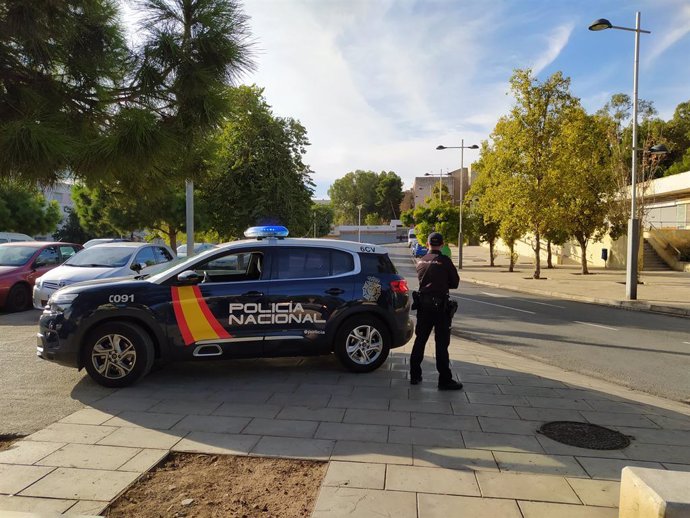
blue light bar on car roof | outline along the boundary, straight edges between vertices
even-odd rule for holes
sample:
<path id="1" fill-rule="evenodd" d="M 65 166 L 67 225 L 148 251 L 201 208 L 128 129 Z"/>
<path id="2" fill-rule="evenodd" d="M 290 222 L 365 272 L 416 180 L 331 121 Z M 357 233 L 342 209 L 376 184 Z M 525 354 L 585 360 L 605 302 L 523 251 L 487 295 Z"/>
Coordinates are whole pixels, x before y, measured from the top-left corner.
<path id="1" fill-rule="evenodd" d="M 270 237 L 281 238 L 287 237 L 289 233 L 288 229 L 284 226 L 272 225 L 265 226 L 261 226 L 251 227 L 247 229 L 244 233 L 245 237 L 250 238 L 258 238 L 258 239 Z"/>

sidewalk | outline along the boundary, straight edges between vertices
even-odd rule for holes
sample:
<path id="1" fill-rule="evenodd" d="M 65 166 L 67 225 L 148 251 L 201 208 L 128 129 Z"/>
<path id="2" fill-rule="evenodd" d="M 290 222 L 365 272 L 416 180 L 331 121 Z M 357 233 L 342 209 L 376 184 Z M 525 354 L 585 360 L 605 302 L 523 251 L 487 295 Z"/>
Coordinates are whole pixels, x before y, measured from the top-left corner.
<path id="1" fill-rule="evenodd" d="M 545 268 L 546 252 L 542 255 L 544 262 L 541 271 L 542 280 L 533 280 L 534 262 L 532 257 L 519 257 L 514 272 L 508 272 L 508 257 L 501 253 L 496 259 L 494 269 L 489 266 L 489 249 L 481 246 L 464 246 L 463 251 L 463 267 L 460 278 L 464 281 L 500 288 L 573 300 L 613 306 L 634 310 L 658 312 L 680 316 L 690 317 L 690 272 L 662 271 L 642 272 L 640 279 L 643 284 L 638 285 L 638 300 L 634 301 L 625 300 L 625 271 L 590 267 L 590 275 L 582 276 L 580 265 L 557 265 L 552 269 Z M 453 252 L 454 261 L 457 265 L 457 248 Z"/>
<path id="2" fill-rule="evenodd" d="M 462 512 L 470 517 L 533 518 L 615 518 L 617 513 L 620 472 L 624 465 L 690 471 L 690 407 L 633 391 L 454 337 L 450 349 L 454 371 L 465 384 L 463 392 L 437 392 L 433 357 L 425 358 L 423 384 L 411 387 L 407 379 L 410 344 L 395 351 L 380 370 L 363 376 L 344 372 L 333 357 L 174 364 L 150 375 L 135 387 L 118 390 L 0 452 L 0 510 L 97 514 L 139 477 L 172 451 L 302 458 L 331 461 L 313 513 L 315 518 L 389 516 L 401 518 L 444 518 Z M 564 446 L 535 432 L 542 423 L 552 420 L 588 421 L 617 429 L 636 438 L 625 450 L 600 451 Z"/>

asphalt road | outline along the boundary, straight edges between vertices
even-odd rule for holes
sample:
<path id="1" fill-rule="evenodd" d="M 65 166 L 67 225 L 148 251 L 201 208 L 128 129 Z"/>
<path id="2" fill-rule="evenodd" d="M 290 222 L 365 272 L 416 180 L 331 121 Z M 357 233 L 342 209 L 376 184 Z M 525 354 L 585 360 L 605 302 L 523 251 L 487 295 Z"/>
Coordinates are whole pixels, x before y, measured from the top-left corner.
<path id="1" fill-rule="evenodd" d="M 690 319 L 613 308 L 486 287 L 462 282 L 462 271 L 460 288 L 451 293 L 460 305 L 453 326 L 454 333 L 463 337 L 564 368 L 614 382 L 652 394 L 690 403 Z M 407 246 L 395 244 L 389 247 L 391 257 L 401 273 L 415 289 L 418 285 L 413 261 Z"/>

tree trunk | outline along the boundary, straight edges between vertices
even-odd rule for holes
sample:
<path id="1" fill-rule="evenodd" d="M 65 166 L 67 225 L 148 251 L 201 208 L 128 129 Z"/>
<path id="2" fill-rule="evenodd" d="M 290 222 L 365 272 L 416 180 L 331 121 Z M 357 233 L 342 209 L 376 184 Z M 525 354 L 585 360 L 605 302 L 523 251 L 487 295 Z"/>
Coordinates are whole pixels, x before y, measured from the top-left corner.
<path id="1" fill-rule="evenodd" d="M 581 258 L 582 270 L 582 274 L 585 275 L 589 274 L 588 268 L 587 265 L 586 253 L 587 241 L 582 241 L 578 240 L 579 243 L 581 248 Z"/>
<path id="2" fill-rule="evenodd" d="M 177 249 L 177 247 L 176 236 L 177 230 L 169 226 L 167 231 L 166 233 L 169 240 L 170 246 L 175 253 Z"/>
<path id="3" fill-rule="evenodd" d="M 515 242 L 511 242 L 509 246 L 510 253 L 509 272 L 513 272 L 514 270 L 515 259 L 514 246 Z"/>
<path id="4" fill-rule="evenodd" d="M 547 266 L 548 270 L 553 268 L 552 259 L 552 253 L 551 242 L 549 239 L 547 242 Z"/>
<path id="5" fill-rule="evenodd" d="M 491 240 L 489 241 L 490 259 L 490 266 L 493 267 L 495 266 L 494 260 L 494 256 L 495 240 Z"/>
<path id="6" fill-rule="evenodd" d="M 540 232 L 537 230 L 535 234 L 536 243 L 534 248 L 535 254 L 535 270 L 533 276 L 534 279 L 540 279 L 541 266 L 540 263 L 540 254 L 541 250 L 540 241 Z"/>

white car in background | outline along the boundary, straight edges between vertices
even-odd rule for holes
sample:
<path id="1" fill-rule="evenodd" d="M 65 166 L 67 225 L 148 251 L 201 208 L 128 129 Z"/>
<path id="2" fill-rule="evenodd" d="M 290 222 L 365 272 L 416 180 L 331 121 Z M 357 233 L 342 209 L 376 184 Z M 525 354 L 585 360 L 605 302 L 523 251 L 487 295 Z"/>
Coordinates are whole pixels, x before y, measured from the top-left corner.
<path id="1" fill-rule="evenodd" d="M 202 252 L 213 248 L 217 248 L 217 245 L 210 243 L 194 243 L 194 255 L 198 254 Z M 177 257 L 187 257 L 187 246 L 188 245 L 184 244 L 177 247 Z"/>
<path id="2" fill-rule="evenodd" d="M 114 242 L 95 245 L 76 254 L 60 266 L 51 270 L 36 280 L 33 292 L 33 306 L 38 309 L 43 309 L 52 293 L 65 286 L 85 281 L 100 279 L 122 277 L 132 277 L 141 273 L 151 266 L 172 261 L 175 255 L 169 246 L 135 242 Z"/>
<path id="3" fill-rule="evenodd" d="M 407 242 L 407 246 L 410 247 L 414 247 L 418 242 L 415 232 L 415 229 L 411 229 L 409 230 L 408 231 Z"/>

